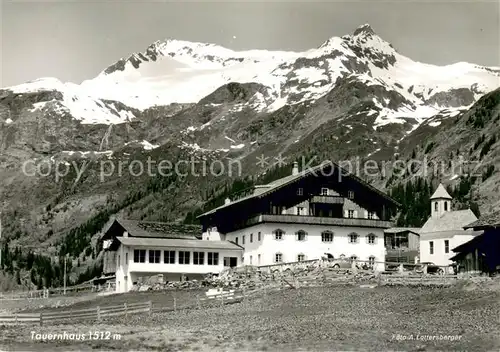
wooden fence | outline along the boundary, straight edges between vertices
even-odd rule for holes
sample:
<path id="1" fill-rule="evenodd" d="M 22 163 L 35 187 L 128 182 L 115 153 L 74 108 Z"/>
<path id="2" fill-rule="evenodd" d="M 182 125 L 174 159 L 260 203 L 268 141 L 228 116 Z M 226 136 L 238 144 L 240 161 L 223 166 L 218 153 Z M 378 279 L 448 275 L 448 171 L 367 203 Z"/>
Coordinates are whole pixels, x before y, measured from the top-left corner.
<path id="1" fill-rule="evenodd" d="M 51 311 L 47 312 L 28 313 L 0 314 L 0 324 L 38 323 L 41 327 L 44 322 L 57 322 L 74 319 L 84 319 L 100 321 L 103 317 L 119 316 L 146 312 L 150 315 L 152 311 L 152 301 L 142 303 L 135 303 L 104 307 L 99 307 L 87 309 L 79 310 Z"/>
<path id="2" fill-rule="evenodd" d="M 96 291 L 96 287 L 91 284 L 82 284 L 80 285 L 72 286 L 65 288 L 54 288 L 37 290 L 27 291 L 23 291 L 3 293 L 0 292 L 0 300 L 14 300 L 37 299 L 42 299 L 51 297 L 56 296 L 60 296 L 84 292 L 92 292 Z"/>
<path id="3" fill-rule="evenodd" d="M 115 316 L 126 316 L 130 314 L 146 313 L 148 317 L 154 312 L 176 311 L 183 309 L 200 309 L 204 303 L 211 303 L 220 302 L 221 306 L 242 301 L 259 290 L 251 290 L 237 290 L 221 291 L 212 293 L 208 292 L 203 295 L 196 295 L 196 301 L 188 302 L 184 299 L 184 304 L 179 304 L 177 297 L 173 293 L 173 306 L 161 306 L 153 307 L 152 301 L 141 303 L 126 303 L 119 305 L 78 310 L 69 309 L 57 311 L 50 311 L 31 313 L 0 314 L 0 325 L 5 324 L 20 324 L 35 323 L 41 326 L 45 323 L 52 322 L 59 322 L 74 319 L 81 319 L 99 321 L 103 318 Z"/>

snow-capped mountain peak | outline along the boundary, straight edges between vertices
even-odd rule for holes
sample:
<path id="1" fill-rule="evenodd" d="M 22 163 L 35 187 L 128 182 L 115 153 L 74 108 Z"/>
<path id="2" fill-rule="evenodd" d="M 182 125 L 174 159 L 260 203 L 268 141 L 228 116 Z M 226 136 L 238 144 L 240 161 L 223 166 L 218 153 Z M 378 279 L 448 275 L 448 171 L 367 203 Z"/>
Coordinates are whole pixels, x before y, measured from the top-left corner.
<path id="1" fill-rule="evenodd" d="M 87 102 L 92 101 L 96 108 L 89 111 L 97 111 L 109 101 L 119 102 L 133 109 L 143 110 L 155 106 L 168 105 L 172 103 L 196 103 L 219 88 L 231 82 L 260 84 L 266 88 L 258 92 L 247 104 L 249 109 L 268 112 L 279 109 L 283 106 L 315 101 L 323 97 L 339 85 L 340 80 L 355 81 L 368 86 L 377 87 L 385 95 L 368 98 L 375 101 L 373 107 L 379 116 L 375 125 L 400 122 L 409 117 L 421 121 L 443 108 L 463 108 L 472 104 L 483 94 L 500 86 L 498 70 L 465 63 L 443 66 L 428 65 L 414 61 L 397 52 L 392 45 L 377 35 L 369 24 L 364 24 L 348 35 L 330 38 L 317 48 L 301 52 L 258 50 L 237 51 L 214 44 L 172 39 L 159 40 L 149 45 L 145 51 L 132 54 L 127 59 L 121 59 L 101 72 L 96 78 L 85 81 L 80 85 L 63 83 L 54 79 L 38 80 L 7 89 L 18 92 L 25 91 L 56 90 L 64 93 L 63 106 L 70 110 L 75 109 L 75 101 Z M 117 114 L 115 110 L 110 118 L 102 119 L 106 123 L 127 120 L 134 117 L 132 112 Z M 86 109 L 79 107 L 76 113 L 81 121 L 97 121 L 83 114 Z"/>

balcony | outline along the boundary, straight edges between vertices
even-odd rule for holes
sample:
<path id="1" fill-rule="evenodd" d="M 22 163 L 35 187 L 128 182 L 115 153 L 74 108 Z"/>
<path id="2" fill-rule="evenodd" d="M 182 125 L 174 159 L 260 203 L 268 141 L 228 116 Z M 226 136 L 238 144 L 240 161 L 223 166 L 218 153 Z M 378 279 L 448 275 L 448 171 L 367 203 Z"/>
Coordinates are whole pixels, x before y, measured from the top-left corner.
<path id="1" fill-rule="evenodd" d="M 316 203 L 327 204 L 339 204 L 343 205 L 344 203 L 344 197 L 337 196 L 321 195 L 318 195 L 311 197 L 310 202 L 312 204 Z"/>
<path id="2" fill-rule="evenodd" d="M 361 227 L 382 228 L 388 228 L 392 227 L 392 223 L 389 221 L 370 219 L 360 218 L 344 218 L 322 217 L 298 215 L 280 215 L 262 214 L 248 220 L 245 225 L 250 226 L 260 223 L 266 222 L 300 224 L 327 225 Z"/>

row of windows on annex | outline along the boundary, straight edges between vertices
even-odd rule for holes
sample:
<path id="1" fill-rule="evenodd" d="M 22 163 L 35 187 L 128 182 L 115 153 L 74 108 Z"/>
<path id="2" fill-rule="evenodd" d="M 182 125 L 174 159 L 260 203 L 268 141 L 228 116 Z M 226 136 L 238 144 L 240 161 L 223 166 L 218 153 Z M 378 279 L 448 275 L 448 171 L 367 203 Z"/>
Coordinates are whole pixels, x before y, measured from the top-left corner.
<path id="1" fill-rule="evenodd" d="M 444 240 L 444 253 L 450 253 L 450 251 L 449 240 Z M 431 255 L 434 254 L 435 250 L 434 249 L 434 241 L 429 241 L 429 252 Z"/>
<path id="2" fill-rule="evenodd" d="M 179 251 L 167 250 L 163 252 L 163 258 L 161 250 L 150 250 L 136 249 L 134 251 L 134 255 L 133 259 L 134 263 L 152 263 L 159 264 L 163 262 L 165 264 L 182 264 L 187 265 L 191 264 L 198 265 L 205 265 L 205 253 L 206 255 L 206 264 L 211 265 L 219 265 L 219 252 L 201 252 Z M 128 262 L 128 253 L 125 253 L 125 262 Z M 120 257 L 118 257 L 118 261 L 120 261 Z"/>
<path id="3" fill-rule="evenodd" d="M 333 242 L 335 236 L 332 231 L 323 231 L 321 234 L 321 241 L 327 243 Z M 305 230 L 300 230 L 295 233 L 295 241 L 308 241 L 308 234 Z M 273 230 L 273 238 L 276 240 L 283 240 L 286 235 L 285 231 L 279 229 Z M 351 232 L 353 233 L 348 234 L 348 243 L 360 243 L 360 235 L 355 232 Z M 372 233 L 365 236 L 366 243 L 371 244 L 377 244 L 377 236 Z"/>
<path id="4" fill-rule="evenodd" d="M 285 259 L 283 253 L 279 252 L 274 254 L 274 263 L 281 263 L 285 262 Z M 296 255 L 295 261 L 299 262 L 307 260 L 307 257 L 302 253 Z M 373 256 L 369 256 L 368 260 L 370 265 L 372 265 L 375 263 L 376 257 L 372 255 Z M 349 258 L 354 261 L 359 259 L 358 258 L 355 254 L 349 257 Z M 347 257 L 343 254 L 342 254 L 338 257 L 343 260 Z M 252 261 L 252 258 L 250 255 L 250 265 Z M 286 259 L 289 260 L 289 258 Z"/>

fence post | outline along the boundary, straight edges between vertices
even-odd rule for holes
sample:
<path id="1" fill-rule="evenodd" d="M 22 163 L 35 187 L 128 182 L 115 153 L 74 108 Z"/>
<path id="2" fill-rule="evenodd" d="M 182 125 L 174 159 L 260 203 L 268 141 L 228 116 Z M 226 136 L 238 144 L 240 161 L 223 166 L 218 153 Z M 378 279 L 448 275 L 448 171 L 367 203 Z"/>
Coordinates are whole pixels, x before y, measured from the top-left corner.
<path id="1" fill-rule="evenodd" d="M 223 307 L 224 303 L 224 299 L 223 292 L 225 291 L 222 291 L 220 298 L 221 296 L 221 307 Z"/>
<path id="2" fill-rule="evenodd" d="M 246 300 L 246 290 L 244 285 L 243 287 L 243 302 L 247 301 Z"/>
<path id="3" fill-rule="evenodd" d="M 16 311 L 15 316 L 15 323 L 17 326 L 18 320 L 18 314 Z"/>
<path id="4" fill-rule="evenodd" d="M 196 296 L 197 303 L 197 307 L 199 311 L 201 308 L 200 303 L 200 299 L 198 293 Z"/>
<path id="5" fill-rule="evenodd" d="M 43 314 L 44 313 L 40 312 L 39 321 L 39 325 L 42 326 L 43 326 Z"/>
<path id="6" fill-rule="evenodd" d="M 100 321 L 101 319 L 101 317 L 100 306 L 97 306 L 97 321 Z"/>
<path id="7" fill-rule="evenodd" d="M 176 297 L 175 296 L 173 297 L 174 301 L 174 311 L 177 311 Z"/>
<path id="8" fill-rule="evenodd" d="M 125 301 L 124 306 L 125 313 L 125 317 L 126 319 L 128 315 L 128 311 L 127 304 Z"/>
<path id="9" fill-rule="evenodd" d="M 152 306 L 152 301 L 149 301 L 148 304 L 149 308 L 148 306 L 148 316 L 151 317 L 152 313 L 152 308 L 153 304 Z"/>

